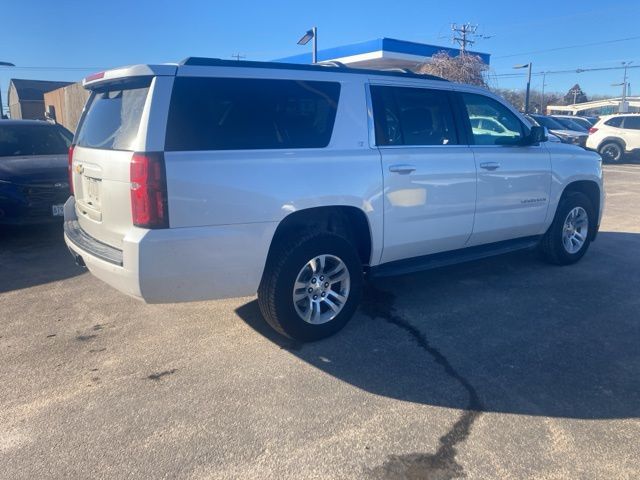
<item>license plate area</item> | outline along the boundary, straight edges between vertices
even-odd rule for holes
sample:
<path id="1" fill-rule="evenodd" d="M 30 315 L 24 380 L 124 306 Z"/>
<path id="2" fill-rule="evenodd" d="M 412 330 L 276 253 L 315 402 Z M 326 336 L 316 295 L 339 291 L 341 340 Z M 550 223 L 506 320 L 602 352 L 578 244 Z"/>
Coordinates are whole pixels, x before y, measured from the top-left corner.
<path id="1" fill-rule="evenodd" d="M 85 176 L 83 179 L 83 183 L 84 203 L 98 210 L 100 206 L 101 188 L 101 180 L 93 177 Z"/>

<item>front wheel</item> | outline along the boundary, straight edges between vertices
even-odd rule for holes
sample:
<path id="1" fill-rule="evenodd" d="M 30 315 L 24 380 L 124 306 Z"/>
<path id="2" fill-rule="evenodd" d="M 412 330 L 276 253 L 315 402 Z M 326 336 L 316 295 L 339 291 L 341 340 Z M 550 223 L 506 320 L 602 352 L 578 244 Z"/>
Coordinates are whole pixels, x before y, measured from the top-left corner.
<path id="1" fill-rule="evenodd" d="M 258 300 L 261 311 L 266 320 L 275 330 L 288 337 L 303 341 L 315 341 L 331 335 L 343 328 L 353 315 L 360 301 L 363 280 L 361 263 L 355 248 L 347 239 L 339 235 L 330 233 L 316 233 L 276 246 L 270 257 L 258 291 Z"/>
<path id="2" fill-rule="evenodd" d="M 589 198 L 579 192 L 572 192 L 563 196 L 559 204 L 552 224 L 541 241 L 541 249 L 545 258 L 552 263 L 560 265 L 566 265 L 574 263 L 581 259 L 589 248 L 591 237 L 591 229 L 596 225 L 595 213 Z"/>

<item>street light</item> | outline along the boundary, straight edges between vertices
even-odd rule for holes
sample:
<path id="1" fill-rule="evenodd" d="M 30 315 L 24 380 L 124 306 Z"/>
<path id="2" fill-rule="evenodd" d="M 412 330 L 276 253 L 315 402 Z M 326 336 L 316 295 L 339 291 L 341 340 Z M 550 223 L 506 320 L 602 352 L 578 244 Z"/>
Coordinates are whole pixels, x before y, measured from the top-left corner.
<path id="1" fill-rule="evenodd" d="M 4 108 L 2 102 L 2 98 L 1 85 L 0 88 L 0 119 L 6 118 L 4 116 Z M 0 61 L 0 66 L 11 67 L 15 67 L 14 63 Z"/>
<path id="2" fill-rule="evenodd" d="M 524 113 L 527 114 L 529 113 L 529 105 L 530 91 L 531 75 L 532 63 L 530 62 L 527 64 L 517 65 L 512 68 L 517 69 L 528 68 L 528 77 L 526 89 Z"/>
<path id="3" fill-rule="evenodd" d="M 622 86 L 622 95 L 621 102 L 619 106 L 619 113 L 626 113 L 627 111 L 626 99 L 628 83 L 627 82 L 627 68 L 633 61 L 623 62 L 622 63 L 624 70 L 623 81 L 622 83 L 612 84 L 612 86 Z"/>
<path id="4" fill-rule="evenodd" d="M 300 39 L 297 43 L 300 45 L 305 45 L 311 40 L 313 40 L 312 49 L 312 63 L 317 63 L 317 27 L 314 26 L 312 29 L 307 31 Z"/>

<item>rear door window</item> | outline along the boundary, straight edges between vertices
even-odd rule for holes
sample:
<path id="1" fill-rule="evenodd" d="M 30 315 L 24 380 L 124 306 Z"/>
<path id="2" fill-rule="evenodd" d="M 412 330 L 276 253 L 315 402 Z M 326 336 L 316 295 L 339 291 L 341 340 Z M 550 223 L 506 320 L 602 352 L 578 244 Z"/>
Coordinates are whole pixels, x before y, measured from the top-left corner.
<path id="1" fill-rule="evenodd" d="M 0 157 L 17 156 L 25 156 L 66 154 L 70 145 L 70 141 L 69 137 L 65 136 L 60 128 L 54 125 L 17 125 L 4 125 L 0 126 Z"/>
<path id="2" fill-rule="evenodd" d="M 447 92 L 433 89 L 384 86 L 371 86 L 371 93 L 377 145 L 384 146 L 404 145 L 409 146 L 449 145 L 454 145 L 458 143 L 452 112 Z"/>
<path id="3" fill-rule="evenodd" d="M 88 101 L 83 118 L 81 120 L 76 137 L 76 145 L 98 149 L 117 150 L 132 150 L 136 139 L 144 106 L 149 90 L 151 79 L 145 78 L 94 90 Z"/>
<path id="4" fill-rule="evenodd" d="M 165 149 L 171 151 L 322 148 L 329 144 L 335 121 L 341 85 L 337 82 L 228 78 L 177 77 L 174 82 L 166 134 Z"/>
<path id="5" fill-rule="evenodd" d="M 623 117 L 613 117 L 605 122 L 605 125 L 609 126 L 614 127 L 620 128 L 622 123 Z"/>

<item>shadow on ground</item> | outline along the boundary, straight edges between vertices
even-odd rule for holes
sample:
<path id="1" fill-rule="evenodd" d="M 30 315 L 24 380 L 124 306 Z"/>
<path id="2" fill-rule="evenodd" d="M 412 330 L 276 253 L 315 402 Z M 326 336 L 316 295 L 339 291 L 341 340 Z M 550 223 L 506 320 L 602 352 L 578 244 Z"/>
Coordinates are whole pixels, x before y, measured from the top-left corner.
<path id="1" fill-rule="evenodd" d="M 634 418 L 640 415 L 640 321 L 640 254 L 640 234 L 603 232 L 585 258 L 578 264 L 568 267 L 551 266 L 539 261 L 532 252 L 523 252 L 452 267 L 370 283 L 367 287 L 359 315 L 338 335 L 317 343 L 301 345 L 279 336 L 263 322 L 256 300 L 244 305 L 236 311 L 244 321 L 262 335 L 318 369 L 371 393 L 418 403 L 462 409 L 472 414 L 479 411 L 588 419 Z M 461 417 L 458 435 L 464 437 L 469 427 Z M 458 442 L 450 439 L 449 448 Z"/>
<path id="2" fill-rule="evenodd" d="M 14 227 L 0 226 L 0 293 L 35 286 L 69 278 L 80 274 L 87 270 L 76 266 L 64 242 L 62 228 L 61 224 L 38 225 L 23 227 Z"/>

